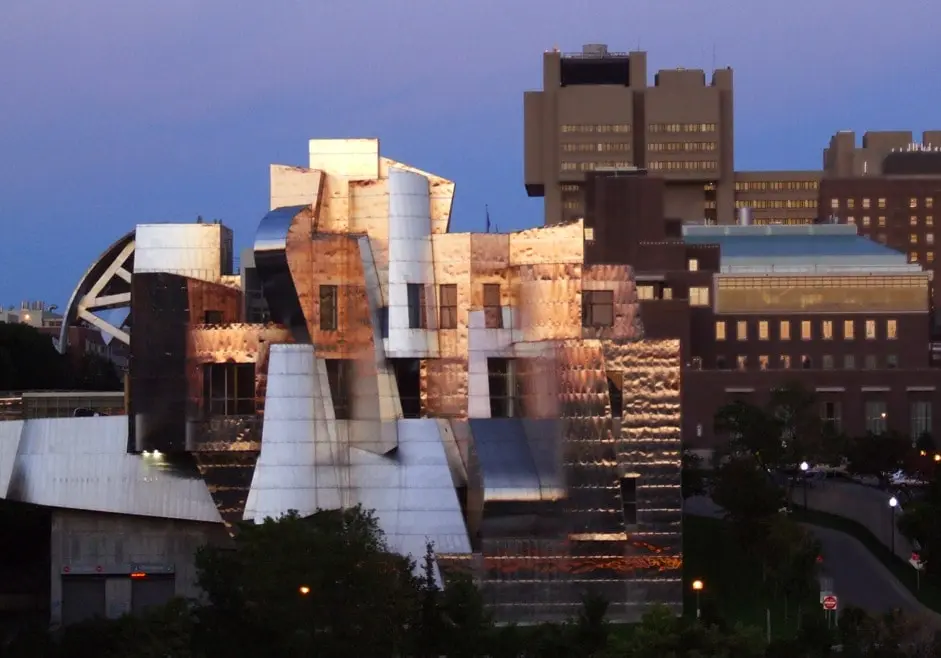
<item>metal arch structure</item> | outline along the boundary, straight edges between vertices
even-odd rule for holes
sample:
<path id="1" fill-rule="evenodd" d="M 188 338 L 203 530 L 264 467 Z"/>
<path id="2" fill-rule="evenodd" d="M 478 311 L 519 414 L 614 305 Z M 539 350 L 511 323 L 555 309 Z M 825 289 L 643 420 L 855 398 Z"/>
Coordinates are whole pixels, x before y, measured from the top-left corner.
<path id="1" fill-rule="evenodd" d="M 84 321 L 126 345 L 130 345 L 130 336 L 128 332 L 108 322 L 95 314 L 108 310 L 130 306 L 131 296 L 130 287 L 133 269 L 132 260 L 135 248 L 135 231 L 130 231 L 106 249 L 84 274 L 69 300 L 62 323 L 58 344 L 58 351 L 63 354 L 68 350 L 69 329 L 79 321 Z"/>

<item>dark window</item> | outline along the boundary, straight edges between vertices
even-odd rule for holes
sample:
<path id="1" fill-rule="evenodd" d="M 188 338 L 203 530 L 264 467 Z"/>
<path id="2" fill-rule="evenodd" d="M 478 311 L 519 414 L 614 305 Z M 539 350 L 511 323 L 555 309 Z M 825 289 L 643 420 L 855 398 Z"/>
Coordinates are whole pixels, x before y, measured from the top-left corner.
<path id="1" fill-rule="evenodd" d="M 425 284 L 407 284 L 407 288 L 409 319 L 409 328 L 427 328 L 426 303 Z"/>
<path id="2" fill-rule="evenodd" d="M 203 374 L 204 401 L 209 414 L 213 416 L 251 415 L 256 413 L 255 402 L 255 364 L 214 363 L 203 365 Z"/>
<path id="3" fill-rule="evenodd" d="M 163 606 L 169 602 L 175 595 L 175 580 L 173 575 L 161 575 L 155 576 L 149 575 L 144 578 L 133 578 L 131 582 L 131 608 L 133 613 L 137 614 L 145 612 L 151 609 Z"/>
<path id="4" fill-rule="evenodd" d="M 803 356 L 801 360 L 802 368 L 805 369 L 811 369 L 813 365 L 811 357 L 807 356 Z"/>
<path id="5" fill-rule="evenodd" d="M 335 419 L 342 420 L 351 419 L 351 406 L 350 393 L 353 371 L 353 361 L 342 359 L 326 359 L 325 361 L 330 391 L 334 409 Z"/>
<path id="6" fill-rule="evenodd" d="M 607 379 L 611 409 L 612 418 L 621 418 L 623 415 L 623 375 L 619 372 L 607 372 Z"/>
<path id="7" fill-rule="evenodd" d="M 204 324 L 221 324 L 224 322 L 223 315 L 222 311 L 214 310 L 206 310 L 204 313 Z"/>
<path id="8" fill-rule="evenodd" d="M 378 311 L 380 330 L 380 336 L 384 339 L 388 338 L 389 332 L 389 311 L 388 307 L 380 307 Z"/>
<path id="9" fill-rule="evenodd" d="M 702 370 L 702 357 L 696 357 L 692 357 L 690 367 L 694 370 Z"/>
<path id="10" fill-rule="evenodd" d="M 444 284 L 439 286 L 439 329 L 453 329 L 457 328 L 457 284 Z"/>
<path id="11" fill-rule="evenodd" d="M 716 368 L 720 370 L 724 370 L 728 368 L 726 357 L 724 356 L 716 356 Z"/>
<path id="12" fill-rule="evenodd" d="M 624 521 L 625 525 L 632 526 L 637 524 L 637 500 L 636 496 L 637 492 L 637 476 L 632 475 L 623 477 L 620 479 L 620 488 Z"/>
<path id="13" fill-rule="evenodd" d="M 888 368 L 893 369 L 898 367 L 898 359 L 897 355 L 893 354 L 886 355 L 886 364 Z"/>
<path id="14" fill-rule="evenodd" d="M 500 284 L 483 284 L 483 304 L 485 315 L 485 328 L 503 328 L 503 324 L 501 300 L 501 288 Z"/>
<path id="15" fill-rule="evenodd" d="M 516 364 L 513 359 L 499 358 L 488 358 L 488 374 L 491 417 L 500 418 L 519 417 L 523 415 L 521 410 L 518 382 L 516 375 Z"/>
<path id="16" fill-rule="evenodd" d="M 607 290 L 598 290 L 596 291 L 583 291 L 582 296 L 582 322 L 584 327 L 608 327 L 613 326 L 614 318 L 614 306 L 613 291 Z"/>
<path id="17" fill-rule="evenodd" d="M 337 301 L 338 297 L 338 288 L 334 285 L 321 285 L 319 289 L 319 299 L 320 329 L 324 331 L 336 331 L 338 327 L 338 317 L 337 313 L 338 307 Z"/>
<path id="18" fill-rule="evenodd" d="M 105 617 L 106 611 L 106 582 L 104 577 L 81 575 L 83 576 L 62 576 L 62 624 L 67 625 L 97 617 Z"/>
<path id="19" fill-rule="evenodd" d="M 420 370 L 421 366 L 419 359 L 409 358 L 393 358 L 389 360 L 393 369 L 401 403 L 404 418 L 422 418 L 421 400 L 420 396 L 421 386 Z"/>

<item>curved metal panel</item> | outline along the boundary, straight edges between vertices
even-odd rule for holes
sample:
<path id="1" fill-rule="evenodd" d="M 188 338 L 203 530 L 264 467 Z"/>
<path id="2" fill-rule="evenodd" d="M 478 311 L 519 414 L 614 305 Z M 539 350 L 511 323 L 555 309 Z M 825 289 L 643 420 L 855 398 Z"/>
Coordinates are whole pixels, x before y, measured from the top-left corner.
<path id="1" fill-rule="evenodd" d="M 262 291 L 269 308 L 272 320 L 289 328 L 296 341 L 300 343 L 311 342 L 304 315 L 290 270 L 287 257 L 288 235 L 295 217 L 309 206 L 291 206 L 276 209 L 266 214 L 260 223 L 256 233 L 254 248 L 256 270 L 262 285 Z"/>
<path id="2" fill-rule="evenodd" d="M 136 231 L 130 231 L 112 244 L 95 260 L 82 277 L 72 294 L 65 311 L 61 326 L 58 347 L 60 353 L 65 354 L 68 346 L 69 327 L 77 321 L 80 301 L 92 288 L 98 280 L 102 278 L 112 263 L 124 249 L 135 242 Z"/>

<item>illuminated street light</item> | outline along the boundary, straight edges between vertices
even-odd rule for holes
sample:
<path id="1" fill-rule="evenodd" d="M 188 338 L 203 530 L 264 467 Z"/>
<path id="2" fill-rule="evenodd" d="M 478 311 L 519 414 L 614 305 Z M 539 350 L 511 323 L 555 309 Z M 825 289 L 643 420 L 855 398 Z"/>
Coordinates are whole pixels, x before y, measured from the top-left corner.
<path id="1" fill-rule="evenodd" d="M 895 555 L 895 540 L 896 520 L 895 518 L 898 505 L 898 500 L 894 495 L 889 499 L 888 504 L 892 511 L 891 520 L 891 544 L 892 554 Z"/>
<path id="2" fill-rule="evenodd" d="M 933 458 L 935 462 L 941 462 L 941 454 L 938 454 L 936 453 Z"/>
<path id="3" fill-rule="evenodd" d="M 700 600 L 701 592 L 704 588 L 704 584 L 702 580 L 697 579 L 692 582 L 692 588 L 696 594 L 696 618 L 699 619 L 701 618 L 701 611 Z"/>
<path id="4" fill-rule="evenodd" d="M 808 508 L 807 493 L 807 473 L 809 469 L 809 465 L 807 461 L 802 461 L 799 466 L 802 473 L 803 485 L 803 498 L 804 508 L 805 512 Z"/>
<path id="5" fill-rule="evenodd" d="M 306 595 L 310 593 L 310 589 L 307 585 L 303 585 L 299 587 L 299 593 L 302 595 Z"/>

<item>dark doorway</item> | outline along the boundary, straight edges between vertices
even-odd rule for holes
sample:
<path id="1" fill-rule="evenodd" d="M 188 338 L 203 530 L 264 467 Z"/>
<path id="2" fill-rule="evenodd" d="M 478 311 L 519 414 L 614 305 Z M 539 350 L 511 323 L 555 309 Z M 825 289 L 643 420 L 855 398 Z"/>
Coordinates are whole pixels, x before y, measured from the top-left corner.
<path id="1" fill-rule="evenodd" d="M 393 368 L 400 398 L 404 418 L 421 418 L 422 414 L 420 394 L 420 360 L 412 358 L 395 358 L 389 360 Z"/>

